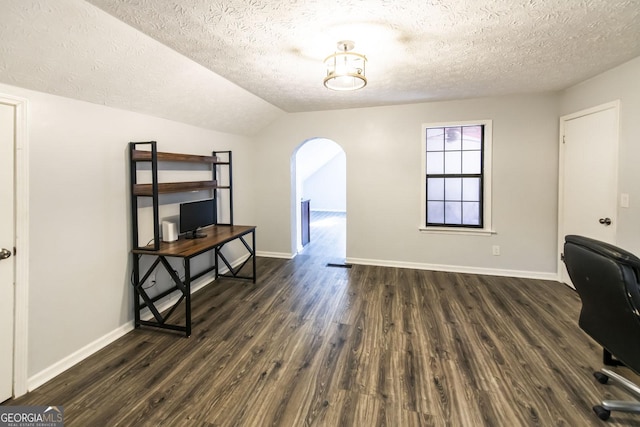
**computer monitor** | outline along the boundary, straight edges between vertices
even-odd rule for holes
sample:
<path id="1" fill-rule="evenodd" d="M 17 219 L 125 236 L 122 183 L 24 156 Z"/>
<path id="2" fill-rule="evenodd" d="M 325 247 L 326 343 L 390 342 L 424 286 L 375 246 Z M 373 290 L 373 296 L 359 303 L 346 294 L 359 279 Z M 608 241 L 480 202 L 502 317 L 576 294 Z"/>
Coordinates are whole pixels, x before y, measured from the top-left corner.
<path id="1" fill-rule="evenodd" d="M 194 202 L 182 203 L 180 205 L 180 233 L 186 233 L 186 239 L 192 239 L 206 237 L 206 235 L 198 232 L 199 228 L 208 226 L 215 223 L 215 207 L 213 198 Z"/>

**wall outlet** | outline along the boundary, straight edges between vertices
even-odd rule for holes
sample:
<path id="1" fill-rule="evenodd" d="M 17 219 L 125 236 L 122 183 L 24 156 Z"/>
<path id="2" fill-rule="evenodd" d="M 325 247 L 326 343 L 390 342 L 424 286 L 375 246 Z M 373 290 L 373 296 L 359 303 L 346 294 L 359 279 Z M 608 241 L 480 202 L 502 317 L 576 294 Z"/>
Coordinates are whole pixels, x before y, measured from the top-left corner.
<path id="1" fill-rule="evenodd" d="M 501 255 L 500 254 L 500 246 L 498 245 L 493 245 L 492 248 L 492 255 L 497 256 Z"/>

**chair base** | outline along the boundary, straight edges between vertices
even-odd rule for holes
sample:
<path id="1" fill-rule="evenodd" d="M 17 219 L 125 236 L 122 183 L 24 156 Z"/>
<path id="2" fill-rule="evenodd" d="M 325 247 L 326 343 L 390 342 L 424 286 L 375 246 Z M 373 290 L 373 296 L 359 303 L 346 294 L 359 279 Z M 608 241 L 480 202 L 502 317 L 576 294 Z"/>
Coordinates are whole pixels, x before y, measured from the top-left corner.
<path id="1" fill-rule="evenodd" d="M 608 419 L 612 411 L 635 413 L 640 413 L 640 401 L 637 400 L 633 401 L 605 400 L 600 404 L 593 407 L 593 410 L 600 419 L 604 420 Z M 601 369 L 600 371 L 593 374 L 599 382 L 603 384 L 607 383 L 610 379 L 638 399 L 640 399 L 640 387 L 622 376 L 614 372 L 607 369 Z"/>
<path id="2" fill-rule="evenodd" d="M 603 348 L 603 361 L 604 365 L 609 366 L 626 366 L 624 363 L 614 357 L 607 349 Z"/>

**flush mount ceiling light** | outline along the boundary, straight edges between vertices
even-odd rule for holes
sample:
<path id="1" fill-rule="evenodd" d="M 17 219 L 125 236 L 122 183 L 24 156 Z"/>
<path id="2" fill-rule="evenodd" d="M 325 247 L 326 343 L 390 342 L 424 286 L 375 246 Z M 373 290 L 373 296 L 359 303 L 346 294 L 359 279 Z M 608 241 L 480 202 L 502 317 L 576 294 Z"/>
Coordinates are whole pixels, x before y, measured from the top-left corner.
<path id="1" fill-rule="evenodd" d="M 324 61 L 327 69 L 327 73 L 324 79 L 324 85 L 329 89 L 339 91 L 345 91 L 356 90 L 362 88 L 368 83 L 365 74 L 365 65 L 367 60 L 365 56 L 358 53 L 352 52 L 355 45 L 354 41 L 345 40 L 337 43 L 337 51 L 333 54 L 328 56 Z"/>

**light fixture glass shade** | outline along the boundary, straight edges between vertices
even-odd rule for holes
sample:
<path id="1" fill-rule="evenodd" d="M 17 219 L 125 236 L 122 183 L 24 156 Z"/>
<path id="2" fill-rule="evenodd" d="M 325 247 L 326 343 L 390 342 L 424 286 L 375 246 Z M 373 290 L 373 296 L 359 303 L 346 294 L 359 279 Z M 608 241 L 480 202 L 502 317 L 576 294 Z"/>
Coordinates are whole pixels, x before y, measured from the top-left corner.
<path id="1" fill-rule="evenodd" d="M 350 41 L 342 41 L 337 44 L 340 51 L 328 56 L 324 62 L 327 68 L 327 73 L 324 79 L 324 86 L 332 90 L 345 91 L 356 90 L 364 87 L 367 83 L 365 66 L 367 60 L 365 56 L 354 52 L 349 52 L 354 48 L 354 43 Z"/>

